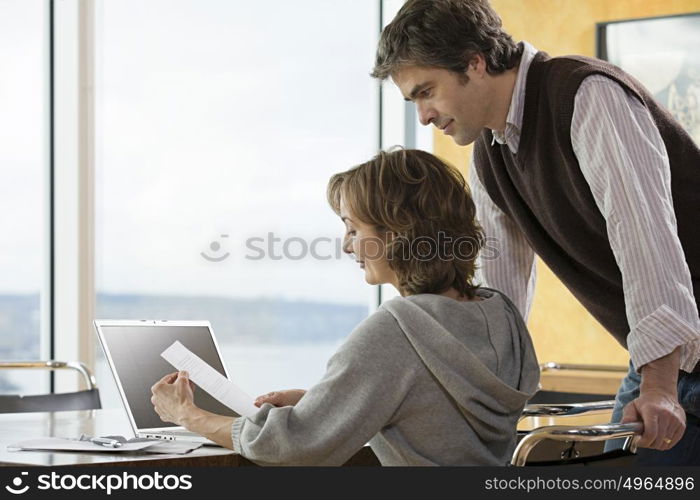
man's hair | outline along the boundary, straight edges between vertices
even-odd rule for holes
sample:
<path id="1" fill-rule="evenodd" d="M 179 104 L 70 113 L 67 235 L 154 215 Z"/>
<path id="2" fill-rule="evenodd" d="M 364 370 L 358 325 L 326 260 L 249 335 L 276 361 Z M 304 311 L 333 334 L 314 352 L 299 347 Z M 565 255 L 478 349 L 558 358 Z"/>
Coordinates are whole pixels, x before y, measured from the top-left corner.
<path id="1" fill-rule="evenodd" d="M 488 74 L 499 74 L 516 66 L 522 50 L 502 28 L 501 20 L 487 0 L 408 0 L 399 11 L 393 21 L 383 29 L 377 49 L 375 66 L 371 75 L 376 78 L 384 80 L 406 65 L 442 68 L 459 74 L 466 78 L 465 72 L 469 63 L 477 53 L 485 57 Z"/>
<path id="2" fill-rule="evenodd" d="M 404 294 L 441 293 L 453 287 L 462 295 L 473 299 L 477 286 L 472 284 L 475 270 L 475 260 L 484 242 L 482 230 L 475 218 L 475 206 L 466 182 L 458 170 L 429 153 L 418 150 L 397 149 L 389 152 L 383 151 L 369 161 L 344 172 L 336 174 L 329 181 L 327 195 L 330 206 L 339 216 L 341 198 L 351 213 L 362 222 L 373 225 L 378 233 L 386 241 L 385 254 L 391 269 L 397 274 L 400 291 Z"/>

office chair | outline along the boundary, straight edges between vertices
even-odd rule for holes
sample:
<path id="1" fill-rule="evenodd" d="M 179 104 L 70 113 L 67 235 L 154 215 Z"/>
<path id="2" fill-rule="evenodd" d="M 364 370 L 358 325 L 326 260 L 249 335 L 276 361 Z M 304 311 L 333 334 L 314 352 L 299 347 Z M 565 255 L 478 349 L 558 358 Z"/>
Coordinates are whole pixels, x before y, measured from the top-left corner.
<path id="1" fill-rule="evenodd" d="M 539 427 L 529 431 L 518 431 L 519 443 L 513 455 L 511 464 L 519 466 L 530 465 L 631 465 L 635 458 L 634 436 L 643 432 L 642 423 L 622 424 L 606 424 L 593 425 L 548 425 Z M 610 415 L 614 406 L 614 394 L 583 394 L 552 391 L 539 391 L 529 402 L 522 414 L 520 420 L 531 417 L 537 418 L 548 417 L 578 417 L 598 414 L 603 415 Z M 574 370 L 610 372 L 626 372 L 628 368 L 615 366 L 566 364 L 550 362 L 539 365 L 542 372 L 553 370 Z M 627 438 L 621 449 L 604 453 L 605 440 Z"/>
<path id="2" fill-rule="evenodd" d="M 67 362 L 51 360 L 47 361 L 18 361 L 0 362 L 0 369 L 47 369 L 51 370 L 68 369 L 78 371 L 83 377 L 86 383 L 87 389 L 75 392 L 24 396 L 20 395 L 0 395 L 0 413 L 12 413 L 100 409 L 101 403 L 95 377 L 82 362 Z"/>
<path id="3" fill-rule="evenodd" d="M 576 465 L 632 465 L 635 459 L 636 447 L 634 437 L 643 434 L 643 424 L 639 422 L 625 424 L 571 425 L 549 425 L 536 428 L 528 432 L 518 432 L 520 440 L 513 454 L 511 465 L 519 466 Z M 520 418 L 548 416 L 565 417 L 579 416 L 593 412 L 609 412 L 614 407 L 614 400 L 609 401 L 553 405 L 543 404 L 527 405 Z M 621 448 L 607 452 L 603 451 L 605 441 L 626 438 Z"/>

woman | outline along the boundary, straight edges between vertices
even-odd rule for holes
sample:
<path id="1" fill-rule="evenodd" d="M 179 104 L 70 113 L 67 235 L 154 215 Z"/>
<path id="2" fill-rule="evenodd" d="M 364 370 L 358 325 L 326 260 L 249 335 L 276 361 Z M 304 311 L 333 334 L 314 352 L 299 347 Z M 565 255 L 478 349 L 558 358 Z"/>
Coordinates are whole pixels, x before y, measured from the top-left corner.
<path id="1" fill-rule="evenodd" d="M 215 415 L 194 406 L 191 389 L 185 372 L 170 374 L 154 385 L 152 402 L 161 419 L 186 427 L 260 464 L 341 465 L 368 442 L 383 465 L 506 465 L 516 444 L 516 424 L 525 403 L 537 389 L 539 370 L 529 334 L 515 306 L 503 294 L 473 285 L 475 260 L 483 241 L 470 194 L 461 174 L 431 154 L 416 150 L 382 152 L 370 161 L 332 177 L 328 186 L 328 202 L 346 225 L 343 250 L 352 255 L 364 271 L 367 284 L 391 283 L 402 295 L 386 302 L 356 328 L 330 360 L 322 380 L 306 392 L 299 390 L 271 393 L 256 400 L 261 410 L 251 418 L 234 418 Z"/>

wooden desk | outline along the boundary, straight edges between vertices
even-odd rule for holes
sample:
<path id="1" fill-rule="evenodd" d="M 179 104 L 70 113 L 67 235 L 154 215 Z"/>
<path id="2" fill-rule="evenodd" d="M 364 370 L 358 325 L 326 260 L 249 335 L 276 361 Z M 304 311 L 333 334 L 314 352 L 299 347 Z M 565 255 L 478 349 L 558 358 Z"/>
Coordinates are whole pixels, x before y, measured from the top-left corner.
<path id="1" fill-rule="evenodd" d="M 7 445 L 24 440 L 43 437 L 77 437 L 84 433 L 90 435 L 122 435 L 126 437 L 133 437 L 133 432 L 126 415 L 122 409 L 80 411 L 0 414 L 0 465 L 65 466 L 83 465 L 174 466 L 231 466 L 254 465 L 253 463 L 230 450 L 224 448 L 204 446 L 184 455 L 151 454 L 140 452 L 111 453 L 107 452 L 92 453 L 88 452 L 7 451 Z"/>
<path id="2" fill-rule="evenodd" d="M 622 379 L 626 376 L 627 372 L 593 371 L 585 371 L 558 370 L 556 371 L 546 371 L 542 372 L 540 381 L 543 390 L 562 392 L 590 394 L 616 394 L 620 386 Z"/>
<path id="3" fill-rule="evenodd" d="M 184 455 L 154 454 L 139 452 L 126 452 L 116 453 L 104 452 L 92 453 L 88 452 L 36 451 L 7 451 L 7 446 L 20 441 L 43 437 L 77 437 L 84 433 L 92 436 L 115 435 L 122 435 L 128 438 L 134 435 L 124 410 L 109 409 L 80 411 L 33 413 L 0 414 L 0 466 L 73 466 L 80 465 L 101 466 L 146 466 L 151 467 L 174 466 L 255 466 L 254 463 L 228 449 L 218 447 L 204 446 Z M 365 446 L 344 465 L 380 465 L 369 447 Z"/>

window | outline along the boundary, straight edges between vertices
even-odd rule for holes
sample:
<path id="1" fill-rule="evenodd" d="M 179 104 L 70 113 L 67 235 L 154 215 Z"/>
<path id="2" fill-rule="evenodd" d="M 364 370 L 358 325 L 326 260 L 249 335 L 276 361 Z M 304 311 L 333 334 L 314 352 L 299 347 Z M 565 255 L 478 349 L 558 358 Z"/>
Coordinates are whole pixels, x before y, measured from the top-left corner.
<path id="1" fill-rule="evenodd" d="M 42 319 L 42 313 L 47 310 L 41 304 L 47 300 L 45 281 L 48 246 L 47 229 L 48 214 L 47 177 L 48 84 L 47 3 L 42 0 L 5 0 L 0 3 L 0 66 L 2 73 L 0 80 L 0 182 L 0 233 L 4 236 L 0 251 L 0 360 L 39 360 L 47 351 L 47 343 L 41 340 L 49 338 L 41 332 L 47 325 Z M 48 387 L 47 372 L 8 370 L 0 372 L 0 393 L 40 393 Z"/>
<path id="2" fill-rule="evenodd" d="M 46 299 L 44 279 L 46 275 L 47 249 L 47 198 L 46 194 L 47 150 L 47 91 L 48 87 L 46 21 L 46 3 L 41 0 L 7 0 L 0 3 L 0 69 L 3 75 L 0 81 L 0 138 L 0 212 L 0 233 L 4 236 L 0 254 L 0 360 L 38 360 L 47 352 L 47 345 L 43 341 L 42 300 Z M 42 392 L 48 385 L 48 378 L 45 372 L 9 370 L 0 372 L 0 393 Z"/>
<path id="3" fill-rule="evenodd" d="M 373 293 L 355 262 L 339 250 L 344 226 L 326 204 L 325 189 L 329 176 L 371 158 L 378 146 L 378 85 L 369 77 L 378 35 L 378 1 L 321 0 L 252 2 L 227 0 L 103 0 L 97 3 L 96 40 L 96 263 L 97 317 L 119 319 L 208 319 L 211 323 L 234 381 L 253 395 L 284 388 L 309 387 L 323 374 L 327 360 L 353 328 L 366 316 Z M 105 408 L 119 404 L 99 346 L 97 372 Z"/>

